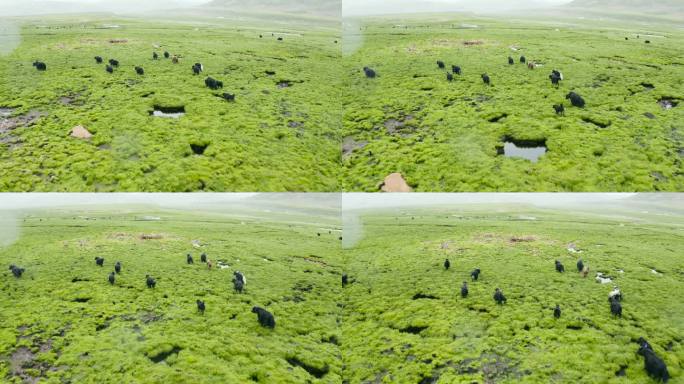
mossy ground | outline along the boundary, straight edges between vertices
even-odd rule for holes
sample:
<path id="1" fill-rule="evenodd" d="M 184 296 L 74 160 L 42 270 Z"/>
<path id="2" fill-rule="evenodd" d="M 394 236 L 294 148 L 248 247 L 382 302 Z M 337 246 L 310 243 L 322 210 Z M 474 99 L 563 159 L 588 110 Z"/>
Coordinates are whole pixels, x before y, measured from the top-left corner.
<path id="1" fill-rule="evenodd" d="M 137 208 L 123 210 L 57 210 L 46 213 L 36 212 L 19 221 L 20 237 L 15 243 L 0 250 L 0 292 L 0 382 L 16 383 L 36 376 L 46 383 L 189 383 L 267 383 L 340 382 L 341 368 L 338 341 L 341 337 L 336 325 L 340 315 L 337 303 L 340 293 L 339 227 L 330 221 L 320 223 L 284 217 L 272 220 L 172 211 L 145 210 Z M 272 330 L 260 327 L 251 306 L 265 307 L 275 315 L 276 327 Z M 247 283 L 244 294 L 234 293 L 231 281 L 235 269 L 245 272 Z M 122 261 L 123 269 L 114 286 L 109 285 L 107 277 L 116 261 Z M 11 263 L 27 268 L 24 276 L 16 280 L 6 268 Z M 201 252 L 207 253 L 215 268 L 210 270 L 198 260 Z M 157 277 L 156 290 L 145 287 L 145 274 Z M 200 315 L 196 309 L 197 298 L 206 301 L 206 314 Z M 159 234 L 161 239 L 141 240 L 141 234 Z M 95 256 L 105 257 L 104 267 L 95 266 Z M 195 265 L 185 264 L 188 251 L 195 257 Z M 303 364 L 321 378 L 311 375 L 297 364 Z M 223 270 L 215 266 L 219 261 L 231 266 Z M 160 221 L 150 221 L 144 216 L 158 216 Z M 196 239 L 203 245 L 198 249 L 191 244 Z"/>
<path id="2" fill-rule="evenodd" d="M 344 289 L 345 301 L 342 331 L 343 335 L 344 376 L 352 383 L 599 383 L 650 383 L 635 341 L 643 335 L 667 365 L 673 382 L 681 382 L 684 351 L 682 344 L 684 307 L 677 294 L 684 288 L 681 227 L 681 219 L 658 217 L 649 219 L 608 217 L 500 206 L 476 210 L 445 208 L 440 210 L 412 209 L 362 214 L 363 240 L 343 252 L 348 273 L 355 282 Z M 607 294 L 614 286 L 598 284 L 594 278 L 598 270 L 611 276 L 624 294 L 622 319 L 611 317 Z M 583 279 L 576 271 L 576 261 L 580 256 L 591 269 L 590 275 Z M 508 304 L 497 306 L 492 297 L 496 287 L 502 288 Z M 471 291 L 466 299 L 460 297 L 460 285 L 467 280 Z M 479 281 L 471 283 L 469 273 L 476 268 L 482 269 Z M 557 258 L 565 265 L 566 273 L 555 272 L 554 262 Z M 561 305 L 562 315 L 557 321 L 552 315 L 555 304 Z M 573 254 L 565 248 L 572 242 L 583 252 Z M 451 268 L 447 271 L 442 267 L 445 257 L 451 260 Z"/>
<path id="3" fill-rule="evenodd" d="M 470 18 L 462 15 L 439 15 L 359 19 L 350 23 L 344 41 L 358 41 L 360 45 L 344 56 L 344 140 L 353 151 L 344 156 L 343 189 L 347 191 L 376 191 L 386 175 L 399 171 L 417 191 L 681 191 L 684 187 L 682 172 L 684 105 L 684 33 L 665 24 L 644 24 L 571 20 L 547 21 Z M 548 151 L 537 163 L 497 155 L 497 149 L 505 136 L 521 140 L 545 140 Z M 437 60 L 462 67 L 463 74 L 450 83 L 436 64 Z M 587 102 L 584 109 L 572 107 L 564 95 L 571 91 L 579 93 Z M 548 78 L 552 69 L 560 69 L 565 79 L 557 90 Z M 518 61 L 521 54 L 540 65 L 532 71 Z M 663 98 L 676 100 L 680 105 L 666 110 L 657 103 Z M 375 69 L 378 75 L 374 80 L 365 78 L 362 69 L 365 65 Z M 566 106 L 565 116 L 556 116 L 552 105 L 562 103 Z M 485 86 L 480 77 L 484 72 L 490 76 L 492 86 Z M 515 59 L 515 65 L 507 64 L 509 55 Z"/>
<path id="4" fill-rule="evenodd" d="M 9 54 L 0 57 L 0 107 L 12 107 L 14 117 L 40 111 L 43 115 L 32 124 L 1 133 L 0 164 L 0 190 L 20 191 L 337 191 L 340 171 L 339 152 L 341 110 L 335 96 L 339 77 L 335 65 L 340 57 L 337 31 L 331 28 L 288 24 L 270 27 L 264 22 L 252 25 L 212 20 L 155 20 L 98 18 L 93 16 L 21 20 L 21 44 Z M 154 105 L 165 107 L 185 106 L 186 115 L 177 120 L 149 116 Z M 95 64 L 94 56 L 119 59 L 121 67 L 108 75 L 103 64 Z M 86 141 L 69 137 L 70 130 L 77 125 L 85 126 L 95 136 Z M 224 90 L 213 91 L 205 87 L 204 80 L 208 75 L 224 82 Z M 191 65 L 200 61 L 206 69 L 200 76 L 193 76 Z M 31 65 L 35 59 L 47 62 L 47 72 L 39 72 Z M 190 144 L 209 145 L 203 155 L 194 155 Z M 177 66 L 162 56 L 164 50 L 181 57 Z M 219 97 L 224 92 L 237 94 L 233 104 Z M 135 75 L 134 66 L 144 67 L 144 76 Z M 154 50 L 160 54 L 161 60 L 151 60 Z M 289 87 L 278 86 L 289 81 Z"/>

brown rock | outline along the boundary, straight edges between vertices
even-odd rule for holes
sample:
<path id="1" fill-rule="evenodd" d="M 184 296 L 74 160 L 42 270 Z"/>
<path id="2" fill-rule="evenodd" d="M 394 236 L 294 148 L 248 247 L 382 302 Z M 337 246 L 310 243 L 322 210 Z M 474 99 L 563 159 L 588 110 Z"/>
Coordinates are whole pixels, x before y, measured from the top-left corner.
<path id="1" fill-rule="evenodd" d="M 386 177 L 381 187 L 382 192 L 410 192 L 412 191 L 410 187 L 406 182 L 400 173 L 392 173 Z"/>
<path id="2" fill-rule="evenodd" d="M 87 129 L 80 125 L 75 127 L 71 130 L 70 136 L 77 138 L 84 139 L 89 139 L 93 136 L 92 135 Z"/>

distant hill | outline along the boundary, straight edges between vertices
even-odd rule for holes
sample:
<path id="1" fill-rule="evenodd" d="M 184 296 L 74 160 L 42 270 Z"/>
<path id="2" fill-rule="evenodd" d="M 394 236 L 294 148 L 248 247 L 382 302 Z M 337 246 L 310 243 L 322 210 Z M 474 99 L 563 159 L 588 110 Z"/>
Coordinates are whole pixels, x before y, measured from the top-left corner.
<path id="1" fill-rule="evenodd" d="M 300 15 L 319 16 L 329 18 L 339 18 L 341 15 L 341 0 L 214 0 L 205 5 L 205 7 L 232 10 L 242 13 L 258 13 L 275 14 L 280 13 L 287 14 Z"/>
<path id="2" fill-rule="evenodd" d="M 574 0 L 565 7 L 601 13 L 645 14 L 654 15 L 659 15 L 667 17 L 673 17 L 684 16 L 684 0 Z"/>

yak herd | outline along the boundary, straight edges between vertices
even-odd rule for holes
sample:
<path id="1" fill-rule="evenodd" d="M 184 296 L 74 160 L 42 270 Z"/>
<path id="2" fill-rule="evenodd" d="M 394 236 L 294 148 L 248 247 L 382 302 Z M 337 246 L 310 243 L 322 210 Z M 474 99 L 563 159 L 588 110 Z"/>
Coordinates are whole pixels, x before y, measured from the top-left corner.
<path id="1" fill-rule="evenodd" d="M 564 97 L 575 107 L 584 108 L 585 104 L 585 100 L 576 92 L 570 92 Z M 564 79 L 563 74 L 554 68 L 549 76 L 549 78 L 553 86 L 557 88 L 560 86 L 560 82 Z M 462 75 L 462 68 L 457 65 L 451 65 L 451 72 L 447 71 L 446 74 L 446 79 L 450 82 L 454 80 L 454 75 Z M 367 66 L 363 68 L 366 77 L 372 79 L 378 76 L 377 72 L 373 69 Z M 521 56 L 519 60 L 521 64 L 526 64 L 529 69 L 535 69 L 538 65 L 534 62 L 529 62 L 525 56 Z M 565 108 L 562 103 L 557 105 L 553 105 L 556 115 L 564 115 Z M 488 86 L 492 84 L 492 80 L 486 72 L 480 75 L 483 83 Z M 438 59 L 437 64 L 438 69 L 445 69 L 446 65 L 444 61 Z M 509 56 L 507 62 L 511 65 L 515 65 L 515 60 Z"/>
<path id="2" fill-rule="evenodd" d="M 254 305 L 251 312 L 257 314 L 258 321 L 261 326 L 273 329 L 275 326 L 275 319 L 273 314 L 265 309 Z M 243 293 L 246 283 L 246 278 L 244 274 L 239 271 L 234 271 L 232 281 L 235 292 L 239 294 Z M 111 286 L 116 285 L 116 276 L 122 272 L 122 263 L 118 260 L 114 265 L 114 270 L 107 275 L 107 280 Z M 21 278 L 25 269 L 12 264 L 9 268 L 16 278 Z M 157 283 L 155 278 L 149 274 L 145 276 L 145 281 L 147 288 L 154 289 Z M 197 300 L 197 311 L 204 315 L 206 308 L 205 301 Z M 207 257 L 206 253 L 202 253 L 200 257 L 201 261 L 207 264 L 208 269 L 211 269 L 213 265 Z M 104 257 L 94 257 L 95 264 L 100 267 L 104 267 L 105 261 Z M 194 264 L 193 256 L 187 253 L 186 260 L 187 264 Z"/>
<path id="3" fill-rule="evenodd" d="M 643 337 L 638 339 L 639 347 L 637 352 L 644 357 L 645 368 L 648 375 L 659 381 L 666 382 L 670 379 L 665 362 L 655 354 L 649 343 Z M 618 287 L 614 287 L 608 296 L 611 314 L 615 317 L 622 317 L 622 307 L 621 302 L 623 298 L 622 293 Z M 501 305 L 505 304 L 507 300 L 502 290 L 497 287 L 494 292 L 493 297 L 496 304 Z M 581 276 L 586 277 L 589 271 L 588 266 L 584 264 L 583 260 L 579 259 L 577 263 L 577 269 Z M 471 281 L 474 282 L 478 281 L 481 271 L 478 267 L 470 272 Z M 466 298 L 469 293 L 468 284 L 465 280 L 461 288 L 461 297 Z M 553 309 L 553 314 L 554 318 L 559 319 L 562 313 L 559 303 Z M 557 272 L 564 273 L 565 269 L 562 263 L 558 259 L 555 262 L 555 268 Z M 342 274 L 342 287 L 345 287 L 352 282 L 347 274 Z M 449 270 L 451 266 L 450 260 L 446 259 L 443 264 L 444 270 Z"/>
<path id="4" fill-rule="evenodd" d="M 205 80 L 205 86 L 213 90 L 218 90 L 223 88 L 223 82 L 215 79 L 209 76 Z M 115 59 L 109 59 L 107 64 L 105 66 L 105 71 L 112 74 L 119 68 L 120 62 Z M 192 73 L 195 75 L 200 75 L 204 70 L 203 64 L 199 63 L 195 63 L 192 67 Z M 164 58 L 169 59 L 170 57 L 174 64 L 178 64 L 180 59 L 178 55 L 171 55 L 167 50 L 163 54 Z M 47 65 L 41 61 L 34 61 L 33 66 L 39 71 L 47 71 Z M 236 95 L 231 93 L 224 92 L 220 96 L 227 101 L 231 102 L 235 102 Z M 136 74 L 141 76 L 145 75 L 145 71 L 143 67 L 135 65 L 134 70 Z M 96 64 L 103 64 L 104 60 L 102 56 L 96 56 L 94 57 Z M 153 52 L 152 57 L 153 60 L 159 60 L 159 55 L 157 52 Z"/>

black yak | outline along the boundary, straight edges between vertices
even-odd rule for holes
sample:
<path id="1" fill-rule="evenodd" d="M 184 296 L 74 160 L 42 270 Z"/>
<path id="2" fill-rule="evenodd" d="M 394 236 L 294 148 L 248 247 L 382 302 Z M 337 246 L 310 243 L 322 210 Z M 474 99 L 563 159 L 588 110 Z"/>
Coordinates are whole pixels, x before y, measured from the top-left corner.
<path id="1" fill-rule="evenodd" d="M 460 75 L 461 73 L 461 68 L 460 66 L 452 65 L 452 71 L 455 75 L 456 74 Z"/>
<path id="2" fill-rule="evenodd" d="M 447 72 L 446 75 L 447 81 L 449 81 L 449 82 L 453 81 L 453 77 L 452 73 Z"/>
<path id="3" fill-rule="evenodd" d="M 438 68 L 443 69 L 445 68 L 445 63 L 442 61 L 437 61 Z"/>
<path id="4" fill-rule="evenodd" d="M 135 69 L 136 73 L 139 75 L 144 75 L 144 69 L 141 67 L 136 66 Z"/>
<path id="5" fill-rule="evenodd" d="M 376 72 L 372 69 L 368 67 L 364 67 L 363 69 L 366 77 L 369 78 L 374 78 L 377 76 Z"/>
<path id="6" fill-rule="evenodd" d="M 225 100 L 230 102 L 234 102 L 235 100 L 236 95 L 235 94 L 227 93 L 223 93 L 222 96 Z"/>
<path id="7" fill-rule="evenodd" d="M 100 56 L 95 56 L 95 58 L 94 58 L 97 64 L 99 64 L 103 63 L 103 58 Z"/>
<path id="8" fill-rule="evenodd" d="M 111 285 L 114 285 L 115 281 L 115 272 L 110 272 L 109 277 L 108 275 L 108 280 Z"/>
<path id="9" fill-rule="evenodd" d="M 574 92 L 571 92 L 566 95 L 566 99 L 570 100 L 573 106 L 577 107 L 582 108 L 585 106 L 585 102 L 583 98 L 578 94 Z"/>
<path id="10" fill-rule="evenodd" d="M 521 56 L 519 60 L 520 60 L 520 63 L 526 63 L 527 60 L 526 60 L 525 56 Z"/>
<path id="11" fill-rule="evenodd" d="M 620 303 L 617 299 L 613 297 L 613 298 L 610 299 L 610 307 L 612 315 L 622 317 L 622 307 Z"/>
<path id="12" fill-rule="evenodd" d="M 187 264 L 193 264 L 194 262 L 194 261 L 190 253 L 188 253 L 186 257 Z"/>
<path id="13" fill-rule="evenodd" d="M 480 272 L 481 272 L 479 268 L 473 270 L 470 275 L 471 275 L 471 280 L 477 281 L 479 277 Z"/>
<path id="14" fill-rule="evenodd" d="M 467 297 L 468 293 L 468 289 L 467 282 L 464 281 L 462 286 L 461 289 L 461 295 L 463 298 Z"/>
<path id="15" fill-rule="evenodd" d="M 118 260 L 115 265 L 115 271 L 117 274 L 121 272 L 121 264 Z"/>
<path id="16" fill-rule="evenodd" d="M 343 274 L 342 277 L 342 287 L 345 287 L 348 283 L 348 276 L 347 274 Z"/>
<path id="17" fill-rule="evenodd" d="M 204 263 L 208 262 L 207 261 L 207 257 L 206 253 L 202 253 L 200 256 L 200 261 Z"/>
<path id="18" fill-rule="evenodd" d="M 556 319 L 560 318 L 561 314 L 561 310 L 559 305 L 557 304 L 553 312 Z"/>
<path id="19" fill-rule="evenodd" d="M 490 85 L 490 77 L 486 74 L 482 74 L 481 77 L 483 81 L 486 85 Z"/>
<path id="20" fill-rule="evenodd" d="M 445 270 L 448 270 L 450 267 L 450 263 L 449 259 L 445 259 L 444 264 L 443 263 Z"/>
<path id="21" fill-rule="evenodd" d="M 513 58 L 509 56 L 508 58 L 508 62 L 511 66 L 512 65 L 514 64 L 514 60 Z"/>
<path id="22" fill-rule="evenodd" d="M 37 70 L 42 71 L 46 71 L 47 67 L 45 63 L 44 62 L 36 61 L 33 64 L 33 65 Z"/>
<path id="23" fill-rule="evenodd" d="M 107 65 L 106 67 L 106 71 L 109 73 L 113 73 L 113 67 L 111 65 Z"/>
<path id="24" fill-rule="evenodd" d="M 653 378 L 658 381 L 662 381 L 663 383 L 667 383 L 669 379 L 669 374 L 665 362 L 657 356 L 653 350 L 649 347 L 641 346 L 637 353 L 644 357 L 644 362 L 645 368 L 649 376 Z"/>
<path id="25" fill-rule="evenodd" d="M 21 268 L 14 265 L 10 265 L 9 268 L 9 269 L 16 278 L 20 278 L 24 272 L 26 270 L 23 268 Z"/>
<path id="26" fill-rule="evenodd" d="M 99 257 L 95 257 L 96 265 L 100 266 L 101 267 L 102 267 L 104 262 L 104 258 Z"/>
<path id="27" fill-rule="evenodd" d="M 246 284 L 246 279 L 244 275 L 240 272 L 235 270 L 233 279 L 234 289 L 237 293 L 242 293 Z"/>
<path id="28" fill-rule="evenodd" d="M 554 110 L 557 115 L 564 115 L 564 113 L 565 109 L 563 104 L 562 103 L 558 105 L 553 105 Z"/>
<path id="29" fill-rule="evenodd" d="M 119 65 L 119 61 L 114 59 L 111 59 L 108 61 L 111 66 L 114 67 L 118 67 Z"/>
<path id="30" fill-rule="evenodd" d="M 200 300 L 196 300 L 197 307 L 198 311 L 202 314 L 204 314 L 205 310 L 205 304 L 204 302 Z"/>
<path id="31" fill-rule="evenodd" d="M 158 58 L 158 54 L 155 52 L 153 52 L 153 56 L 152 54 L 153 60 L 157 60 Z"/>
<path id="32" fill-rule="evenodd" d="M 502 304 L 506 302 L 507 300 L 500 289 L 498 288 L 496 288 L 493 297 L 497 304 Z"/>
<path id="33" fill-rule="evenodd" d="M 565 271 L 564 268 L 564 267 L 560 261 L 556 260 L 555 263 L 555 268 L 557 271 L 558 272 L 563 273 Z"/>
<path id="34" fill-rule="evenodd" d="M 578 272 L 582 272 L 584 268 L 584 264 L 582 260 L 583 259 L 579 259 L 576 265 L 577 267 Z"/>
<path id="35" fill-rule="evenodd" d="M 170 53 L 167 51 L 166 51 L 163 53 L 164 57 L 168 59 L 170 57 Z"/>
<path id="36" fill-rule="evenodd" d="M 156 280 L 152 277 L 150 275 L 146 275 L 146 284 L 148 288 L 155 288 L 156 286 Z"/>
<path id="37" fill-rule="evenodd" d="M 258 317 L 258 320 L 261 326 L 271 328 L 275 328 L 275 320 L 273 314 L 264 309 L 260 307 L 254 306 L 252 309 L 252 313 L 256 313 Z"/>

